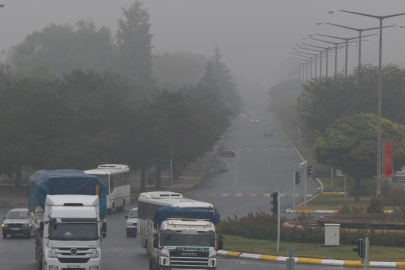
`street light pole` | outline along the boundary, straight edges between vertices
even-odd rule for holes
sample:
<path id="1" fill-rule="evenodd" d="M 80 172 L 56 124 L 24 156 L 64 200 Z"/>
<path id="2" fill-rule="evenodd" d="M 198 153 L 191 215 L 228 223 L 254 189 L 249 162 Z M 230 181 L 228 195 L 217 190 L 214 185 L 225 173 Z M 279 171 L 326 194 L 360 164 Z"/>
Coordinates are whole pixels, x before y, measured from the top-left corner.
<path id="1" fill-rule="evenodd" d="M 354 12 L 343 10 L 335 10 L 329 9 L 328 13 L 333 15 L 334 11 L 339 11 L 353 14 L 363 16 L 379 19 L 380 23 L 379 36 L 379 72 L 378 81 L 379 79 L 378 86 L 378 121 L 377 144 L 377 185 L 376 196 L 379 196 L 381 193 L 381 174 L 382 170 L 381 165 L 382 167 L 381 160 L 382 157 L 381 152 L 381 108 L 382 76 L 382 22 L 384 19 L 389 18 L 405 15 L 405 13 L 402 13 L 385 16 L 377 16 L 373 15 Z"/>
<path id="2" fill-rule="evenodd" d="M 289 53 L 292 54 L 296 56 L 301 57 L 307 58 L 310 60 L 305 60 L 297 58 L 291 57 L 289 58 L 305 61 L 307 62 L 307 82 L 308 80 L 308 61 L 310 64 L 310 80 L 312 80 L 312 61 L 313 57 L 304 56 L 299 54 L 301 52 L 293 51 Z M 315 55 L 313 54 L 308 54 L 311 55 Z M 302 53 L 305 54 L 307 53 Z"/>
<path id="3" fill-rule="evenodd" d="M 324 48 L 326 47 L 314 46 L 316 45 L 307 44 L 304 42 L 303 41 L 302 45 L 313 47 L 324 49 L 326 53 L 326 77 L 328 77 L 328 52 L 330 48 L 328 47 Z"/>
<path id="4" fill-rule="evenodd" d="M 359 39 L 358 38 L 358 37 L 347 38 L 343 38 L 334 36 L 325 35 L 321 34 L 316 34 L 320 36 L 332 38 L 344 40 L 346 45 L 346 50 L 345 63 L 345 77 L 347 77 L 347 69 L 348 53 L 348 46 L 349 40 Z M 377 34 L 373 34 L 371 35 L 367 35 L 363 37 L 373 36 Z"/>
<path id="5" fill-rule="evenodd" d="M 317 22 L 317 25 L 326 24 L 330 25 L 347 29 L 357 31 L 359 34 L 359 38 L 358 36 L 359 42 L 359 46 L 358 65 L 358 72 L 360 71 L 361 65 L 361 46 L 362 32 L 367 31 L 373 30 L 380 29 L 380 27 L 366 28 L 368 29 L 357 28 L 349 27 L 341 25 L 331 23 Z M 381 28 L 387 28 L 396 26 L 398 25 L 392 25 L 383 27 Z"/>

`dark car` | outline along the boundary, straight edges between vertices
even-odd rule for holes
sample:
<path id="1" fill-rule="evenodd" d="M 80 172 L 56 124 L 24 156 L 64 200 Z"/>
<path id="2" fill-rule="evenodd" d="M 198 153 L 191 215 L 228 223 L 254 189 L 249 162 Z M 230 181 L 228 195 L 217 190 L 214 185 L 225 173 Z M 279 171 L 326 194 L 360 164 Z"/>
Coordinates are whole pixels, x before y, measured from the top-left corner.
<path id="1" fill-rule="evenodd" d="M 10 210 L 7 215 L 4 219 L 2 226 L 2 228 L 3 238 L 7 238 L 8 235 L 15 235 L 20 234 L 25 235 L 30 238 L 31 234 L 31 233 L 29 221 L 28 208 L 15 208 L 11 210 Z"/>
<path id="2" fill-rule="evenodd" d="M 235 148 L 231 146 L 222 146 L 221 151 L 221 156 L 228 156 L 226 155 L 233 156 L 234 158 L 235 154 Z"/>
<path id="3" fill-rule="evenodd" d="M 273 127 L 270 125 L 265 125 L 263 131 L 263 135 L 264 137 L 269 136 L 273 137 L 274 135 Z"/>

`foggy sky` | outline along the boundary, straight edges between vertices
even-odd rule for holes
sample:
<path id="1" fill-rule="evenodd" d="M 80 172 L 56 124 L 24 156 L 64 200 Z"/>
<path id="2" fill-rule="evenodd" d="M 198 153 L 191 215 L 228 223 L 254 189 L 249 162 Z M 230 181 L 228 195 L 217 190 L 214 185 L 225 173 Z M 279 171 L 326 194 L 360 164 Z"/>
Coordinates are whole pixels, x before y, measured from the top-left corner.
<path id="1" fill-rule="evenodd" d="M 340 12 L 330 15 L 327 10 L 333 8 L 377 15 L 387 15 L 405 12 L 405 1 L 401 0 L 380 1 L 372 0 L 297 0 L 293 1 L 285 0 L 214 0 L 145 0 L 144 5 L 150 14 L 151 32 L 153 36 L 154 53 L 166 51 L 176 52 L 177 51 L 199 53 L 209 56 L 213 55 L 214 46 L 218 45 L 230 70 L 237 80 L 240 91 L 251 93 L 256 91 L 252 87 L 263 89 L 254 95 L 263 101 L 266 97 L 265 93 L 271 85 L 277 82 L 273 76 L 280 64 L 288 55 L 294 45 L 301 42 L 309 33 L 315 33 L 345 37 L 358 37 L 358 32 L 326 25 L 318 26 L 317 21 L 329 22 L 359 28 L 379 27 L 379 20 Z M 117 29 L 117 21 L 121 15 L 121 6 L 130 6 L 133 0 L 4 0 L 5 6 L 0 9 L 0 50 L 6 50 L 11 46 L 21 43 L 27 35 L 35 31 L 39 31 L 51 23 L 58 24 L 74 24 L 81 19 L 91 19 L 98 27 L 103 26 L 109 27 L 114 35 Z M 405 62 L 405 28 L 395 28 L 383 29 L 383 62 L 401 64 Z M 367 42 L 362 43 L 362 62 L 378 65 L 378 36 L 374 36 Z M 349 51 L 349 73 L 357 63 L 357 48 L 351 47 Z M 405 15 L 383 21 L 383 25 L 405 24 Z M 344 69 L 344 50 L 338 53 L 338 70 Z M 334 54 L 329 63 L 329 72 L 332 72 L 334 65 Z M 327 43 L 307 42 L 319 46 L 327 46 Z M 377 33 L 378 31 L 368 31 L 363 34 Z"/>

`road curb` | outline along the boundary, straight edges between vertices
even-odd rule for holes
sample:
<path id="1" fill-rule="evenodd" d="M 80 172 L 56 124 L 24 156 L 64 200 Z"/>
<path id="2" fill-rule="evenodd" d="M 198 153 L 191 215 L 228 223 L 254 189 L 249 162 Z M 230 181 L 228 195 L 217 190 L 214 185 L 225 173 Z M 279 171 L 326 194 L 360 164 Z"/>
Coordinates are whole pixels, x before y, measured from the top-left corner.
<path id="1" fill-rule="evenodd" d="M 313 214 L 317 214 L 315 213 L 322 214 L 329 214 L 338 213 L 339 210 L 295 210 L 295 213 Z M 384 213 L 394 213 L 394 210 L 384 210 Z M 294 210 L 290 209 L 288 209 L 287 208 L 286 213 L 294 213 Z"/>
<path id="2" fill-rule="evenodd" d="M 329 266 L 361 267 L 365 266 L 359 261 L 351 260 L 335 260 L 314 258 L 298 257 L 294 257 L 295 263 L 302 264 L 309 264 Z M 230 251 L 219 250 L 216 255 L 220 257 L 234 258 L 254 260 L 270 261 L 279 262 L 285 262 L 288 257 L 281 256 L 265 255 L 238 252 Z M 405 267 L 405 262 L 385 262 L 371 261 L 368 265 L 369 267 L 382 268 L 401 268 Z"/>

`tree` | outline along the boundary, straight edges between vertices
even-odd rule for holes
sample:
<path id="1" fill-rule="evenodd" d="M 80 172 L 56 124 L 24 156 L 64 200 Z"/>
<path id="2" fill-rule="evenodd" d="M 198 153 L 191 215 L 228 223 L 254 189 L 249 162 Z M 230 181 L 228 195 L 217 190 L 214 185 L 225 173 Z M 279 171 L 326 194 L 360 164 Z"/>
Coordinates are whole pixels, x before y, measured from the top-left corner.
<path id="1" fill-rule="evenodd" d="M 341 73 L 336 77 L 323 77 L 320 79 L 313 79 L 310 83 L 303 86 L 304 88 L 303 92 L 298 99 L 298 115 L 302 124 L 302 129 L 321 134 L 325 131 L 329 124 L 344 116 L 351 116 L 361 113 L 370 113 L 377 114 L 378 74 L 378 68 L 370 65 L 364 65 L 361 70 L 361 77 L 356 73 L 346 78 Z M 391 64 L 383 67 L 382 116 L 396 123 L 405 124 L 405 103 L 401 101 L 405 100 L 405 82 L 403 79 L 405 76 L 405 69 L 402 69 L 395 65 Z"/>
<path id="2" fill-rule="evenodd" d="M 165 52 L 156 55 L 153 60 L 153 77 L 156 81 L 160 89 L 166 89 L 170 91 L 176 91 L 185 85 L 197 83 L 199 79 L 204 73 L 205 66 L 208 61 L 207 57 L 200 54 L 177 52 L 173 53 Z"/>
<path id="3" fill-rule="evenodd" d="M 229 108 L 232 112 L 234 116 L 239 114 L 241 110 L 241 99 L 237 91 L 237 89 L 230 71 L 224 62 L 222 62 L 222 55 L 220 54 L 220 50 L 217 45 L 214 51 L 214 56 L 211 64 L 207 64 L 205 74 L 201 81 L 205 87 L 213 87 L 218 86 L 219 94 L 218 96 L 225 106 Z M 207 69 L 211 69 L 212 67 L 212 72 Z M 215 76 L 215 83 L 213 80 Z M 210 74 L 213 73 L 214 77 Z"/>
<path id="4" fill-rule="evenodd" d="M 129 78 L 138 84 L 144 85 L 148 85 L 152 83 L 152 68 L 153 64 L 152 49 L 153 47 L 151 43 L 152 36 L 149 32 L 151 24 L 149 22 L 149 16 L 147 9 L 143 9 L 140 1 L 136 0 L 132 6 L 126 8 L 122 7 L 124 18 L 119 19 L 118 23 L 119 29 L 116 34 L 117 45 L 120 56 L 120 72 L 124 77 Z"/>
<path id="5" fill-rule="evenodd" d="M 9 60 L 12 66 L 20 76 L 33 76 L 45 79 L 53 79 L 56 77 L 60 77 L 64 74 L 69 74 L 72 69 L 92 69 L 98 72 L 111 71 L 115 71 L 116 58 L 114 50 L 114 45 L 111 36 L 111 32 L 108 28 L 102 27 L 98 30 L 93 22 L 81 20 L 77 22 L 75 27 L 69 24 L 59 25 L 51 24 L 40 31 L 35 31 L 31 34 L 26 36 L 23 42 L 12 48 L 12 52 Z"/>
<path id="6" fill-rule="evenodd" d="M 377 153 L 377 117 L 370 113 L 365 114 L 357 114 L 351 117 L 343 117 L 337 120 L 333 124 L 329 125 L 322 137 L 318 138 L 314 146 L 314 154 L 318 163 L 331 166 L 342 171 L 342 173 L 354 179 L 356 186 L 355 201 L 359 201 L 359 191 L 361 179 L 368 178 L 372 178 L 376 175 Z M 394 142 L 394 168 L 398 169 L 405 164 L 405 127 L 394 124 L 383 117 L 381 122 L 382 128 L 382 141 L 389 142 Z"/>
<path id="7" fill-rule="evenodd" d="M 27 165 L 40 169 L 44 167 L 48 162 L 51 157 L 51 148 L 54 141 L 57 138 L 63 133 L 63 124 L 66 120 L 65 115 L 66 108 L 61 100 L 52 89 L 52 84 L 42 80 L 33 78 L 25 78 L 27 79 L 16 78 L 8 83 L 1 93 L 0 100 L 0 150 L 2 154 L 2 159 L 0 159 L 0 166 L 3 172 L 9 174 L 14 173 L 17 175 L 16 182 L 17 187 L 21 179 L 19 178 L 22 166 Z"/>

